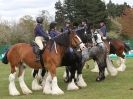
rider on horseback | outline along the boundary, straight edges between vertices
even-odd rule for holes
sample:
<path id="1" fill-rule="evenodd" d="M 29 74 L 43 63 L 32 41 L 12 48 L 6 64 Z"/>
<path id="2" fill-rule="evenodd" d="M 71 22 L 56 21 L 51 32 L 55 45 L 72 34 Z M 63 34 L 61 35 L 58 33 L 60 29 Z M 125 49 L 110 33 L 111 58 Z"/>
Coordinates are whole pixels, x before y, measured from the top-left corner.
<path id="1" fill-rule="evenodd" d="M 69 31 L 71 21 L 70 23 L 70 20 L 66 20 L 65 23 L 65 27 L 63 29 L 64 34 L 65 33 Z"/>
<path id="2" fill-rule="evenodd" d="M 87 19 L 83 19 L 80 26 L 79 25 L 79 29 L 86 29 L 87 31 L 88 27 L 88 20 Z"/>
<path id="3" fill-rule="evenodd" d="M 40 55 L 44 47 L 43 43 L 44 41 L 48 41 L 50 38 L 47 33 L 43 30 L 43 24 L 42 26 L 43 20 L 43 18 L 41 17 L 37 17 L 36 20 L 37 24 L 34 30 L 35 36 L 35 41 L 36 43 L 39 47 L 39 49 L 38 49 L 36 57 L 37 61 L 40 61 Z"/>
<path id="4" fill-rule="evenodd" d="M 102 22 L 101 20 L 100 25 L 100 33 L 102 37 L 103 40 L 106 40 L 107 38 L 107 31 L 106 26 L 103 20 Z"/>
<path id="5" fill-rule="evenodd" d="M 51 38 L 53 38 L 59 35 L 61 33 L 57 31 L 56 28 L 57 22 L 51 22 L 50 25 L 49 30 L 49 34 Z"/>

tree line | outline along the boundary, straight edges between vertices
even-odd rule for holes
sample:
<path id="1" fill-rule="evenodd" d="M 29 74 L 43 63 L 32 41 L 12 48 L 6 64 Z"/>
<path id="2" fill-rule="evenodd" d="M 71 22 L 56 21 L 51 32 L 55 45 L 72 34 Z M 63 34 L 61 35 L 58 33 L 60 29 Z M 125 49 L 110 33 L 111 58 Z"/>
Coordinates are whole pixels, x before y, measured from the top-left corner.
<path id="1" fill-rule="evenodd" d="M 59 1 L 55 3 L 55 10 L 56 8 L 55 17 L 55 22 L 56 20 L 59 26 L 63 26 L 65 21 L 65 20 L 69 20 L 73 22 L 81 22 L 82 19 L 86 19 L 91 23 L 92 23 L 97 27 L 100 20 L 101 22 L 101 20 L 106 22 L 108 29 L 119 31 L 121 33 L 117 33 L 124 37 L 133 37 L 132 31 L 133 21 L 131 21 L 133 18 L 133 11 L 131 7 L 126 3 L 120 5 L 112 3 L 112 1 L 110 0 L 108 4 L 105 4 L 103 1 L 99 0 L 64 0 L 63 4 L 60 0 Z M 14 22 L 11 26 L 7 21 L 0 20 L 0 44 L 13 44 L 17 43 L 24 42 L 30 43 L 33 39 L 34 41 L 34 28 L 36 24 L 35 20 L 32 16 L 28 15 L 24 15 L 24 16 L 20 18 L 18 22 Z M 48 12 L 49 11 L 44 10 L 38 15 L 41 16 L 44 18 L 44 24 L 45 30 L 48 30 L 49 26 L 49 21 L 51 18 L 51 17 Z M 116 26 L 118 20 L 119 24 L 119 27 L 117 24 Z M 113 35 L 117 35 L 116 33 Z"/>
<path id="2" fill-rule="evenodd" d="M 4 20 L 4 22 L 1 18 L 0 25 L 0 44 L 8 44 L 12 45 L 12 44 L 25 42 L 27 43 L 31 43 L 34 39 L 34 28 L 36 24 L 36 22 L 34 18 L 32 16 L 28 15 L 25 15 L 21 17 L 18 22 L 14 22 L 10 25 L 8 21 Z M 44 10 L 38 15 L 41 16 L 42 16 L 44 20 L 43 24 L 45 28 L 45 30 L 48 30 L 49 21 L 51 18 L 51 17 L 48 12 L 49 11 Z"/>
<path id="3" fill-rule="evenodd" d="M 100 0 L 64 0 L 63 4 L 60 0 L 59 1 L 55 3 L 55 10 L 56 8 L 55 16 L 55 20 L 60 24 L 58 25 L 63 25 L 65 21 L 66 20 L 70 20 L 72 22 L 81 22 L 82 19 L 86 19 L 89 21 L 87 22 L 93 23 L 94 27 L 98 28 L 99 24 L 100 21 L 104 21 L 106 24 L 108 28 L 108 30 L 114 29 L 116 33 L 119 32 L 123 32 L 125 33 L 118 35 L 120 36 L 127 33 L 127 37 L 129 33 L 130 34 L 128 31 L 123 30 L 125 27 L 125 25 L 123 25 L 124 21 L 123 24 L 121 21 L 119 22 L 112 22 L 112 20 L 114 21 L 125 20 L 123 19 L 122 18 L 123 14 L 124 14 L 126 9 L 132 9 L 127 3 L 121 4 L 116 4 L 114 3 L 110 0 L 108 4 L 104 4 L 106 3 Z M 121 24 L 122 27 L 121 27 L 115 24 L 117 23 Z M 115 19 L 119 18 L 119 20 L 117 20 Z M 126 27 L 128 30 L 128 26 L 126 26 Z M 129 15 L 128 13 L 127 16 Z M 127 20 L 129 20 L 128 18 Z M 132 17 L 133 19 L 133 16 Z"/>

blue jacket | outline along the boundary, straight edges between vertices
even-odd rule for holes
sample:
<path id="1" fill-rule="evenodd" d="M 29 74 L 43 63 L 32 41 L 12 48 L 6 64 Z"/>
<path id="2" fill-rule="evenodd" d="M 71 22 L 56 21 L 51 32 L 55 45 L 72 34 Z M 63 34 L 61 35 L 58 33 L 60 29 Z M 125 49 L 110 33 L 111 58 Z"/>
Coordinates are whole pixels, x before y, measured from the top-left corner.
<path id="1" fill-rule="evenodd" d="M 68 27 L 64 27 L 63 29 L 63 33 L 65 33 L 69 31 L 69 28 Z"/>
<path id="2" fill-rule="evenodd" d="M 34 30 L 35 34 L 35 36 L 40 36 L 44 37 L 44 39 L 48 40 L 49 39 L 48 35 L 43 29 L 42 25 L 41 24 L 37 24 Z"/>
<path id="3" fill-rule="evenodd" d="M 108 36 L 107 35 L 107 30 L 105 25 L 101 27 L 100 30 L 103 34 L 104 37 Z"/>
<path id="4" fill-rule="evenodd" d="M 58 34 L 55 30 L 51 30 L 49 33 L 50 37 L 53 38 L 57 36 Z"/>

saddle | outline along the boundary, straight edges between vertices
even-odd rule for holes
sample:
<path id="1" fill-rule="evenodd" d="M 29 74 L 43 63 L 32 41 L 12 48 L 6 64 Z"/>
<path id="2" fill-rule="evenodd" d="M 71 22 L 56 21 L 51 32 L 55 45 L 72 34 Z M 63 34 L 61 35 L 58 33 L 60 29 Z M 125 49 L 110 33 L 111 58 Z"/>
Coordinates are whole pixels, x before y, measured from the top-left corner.
<path id="1" fill-rule="evenodd" d="M 31 44 L 31 45 L 33 49 L 34 54 L 37 54 L 38 50 L 40 50 L 38 44 L 37 46 L 36 42 L 33 41 Z M 41 52 L 43 53 L 45 48 L 46 44 L 43 43 L 44 48 L 43 49 Z"/>
<path id="2" fill-rule="evenodd" d="M 33 41 L 31 44 L 33 51 L 33 52 L 36 56 L 37 57 L 41 58 L 39 59 L 41 60 L 37 62 L 40 62 L 42 67 L 44 67 L 43 59 L 42 55 L 45 49 L 46 44 L 44 43 L 43 42 L 44 47 L 43 50 L 40 50 L 38 45 Z"/>

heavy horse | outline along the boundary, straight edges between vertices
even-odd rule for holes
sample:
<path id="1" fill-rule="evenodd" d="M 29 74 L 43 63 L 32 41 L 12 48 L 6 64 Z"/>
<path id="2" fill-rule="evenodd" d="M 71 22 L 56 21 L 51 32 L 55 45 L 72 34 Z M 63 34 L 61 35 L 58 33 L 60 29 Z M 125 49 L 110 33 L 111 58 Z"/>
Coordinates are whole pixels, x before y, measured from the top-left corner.
<path id="1" fill-rule="evenodd" d="M 119 60 L 118 59 L 117 63 L 119 66 L 117 69 L 117 71 L 125 71 L 126 66 L 125 63 L 126 59 L 125 58 L 125 53 L 128 53 L 130 51 L 130 47 L 124 42 L 123 41 L 118 39 L 114 39 L 108 38 L 108 39 L 104 41 L 107 47 L 109 54 L 116 54 Z M 98 68 L 97 64 L 96 64 L 94 69 L 90 70 L 93 72 L 98 72 L 99 71 Z M 114 67 L 111 68 L 116 69 Z"/>
<path id="2" fill-rule="evenodd" d="M 28 66 L 36 70 L 40 69 L 40 68 L 45 68 L 48 72 L 48 74 L 46 78 L 46 82 L 44 87 L 43 89 L 43 93 L 48 94 L 53 94 L 59 95 L 64 93 L 59 87 L 57 83 L 56 70 L 56 69 L 60 64 L 64 55 L 65 52 L 68 47 L 71 47 L 75 49 L 81 49 L 85 48 L 85 47 L 80 38 L 76 35 L 75 31 L 71 30 L 69 32 L 65 33 L 62 34 L 52 40 L 49 40 L 46 45 L 46 46 L 42 55 L 44 66 L 42 67 L 41 64 L 41 63 L 35 61 L 36 59 L 36 57 L 34 53 L 33 52 L 32 46 L 29 44 L 23 43 L 19 43 L 12 46 L 5 55 L 4 60 L 3 62 L 5 63 L 9 62 L 10 64 L 11 69 L 11 73 L 9 76 L 9 94 L 14 96 L 15 95 L 20 95 L 19 91 L 17 89 L 15 84 L 16 72 L 16 68 L 18 68 L 18 77 L 20 86 L 22 90 L 23 94 L 29 94 L 33 92 L 27 87 L 27 86 L 24 81 L 24 68 L 23 64 L 25 63 Z"/>
<path id="3" fill-rule="evenodd" d="M 101 81 L 105 79 L 104 72 L 104 70 L 107 65 L 106 59 L 107 60 L 109 64 L 109 59 L 106 57 L 107 55 L 106 45 L 105 47 L 103 43 L 101 47 L 100 45 L 96 46 L 92 47 L 93 46 L 88 47 L 87 49 L 82 52 L 77 52 L 79 51 L 74 50 L 71 52 L 66 52 L 63 58 L 62 63 L 63 66 L 66 66 L 66 72 L 65 81 L 70 83 L 68 83 L 68 88 L 66 89 L 71 90 L 75 90 L 79 89 L 78 86 L 81 87 L 86 87 L 87 85 L 84 80 L 82 76 L 82 71 L 85 61 L 88 60 L 92 59 L 96 61 L 98 64 L 100 71 L 98 77 L 97 76 L 96 81 Z M 90 31 L 86 31 L 85 29 L 80 29 L 76 31 L 78 36 L 82 39 L 83 43 L 84 43 L 88 46 L 92 44 L 92 35 Z M 35 73 L 36 75 L 38 71 L 34 71 L 33 75 L 35 78 Z M 75 72 L 77 72 L 77 76 L 75 78 Z M 76 80 L 76 85 L 74 81 L 74 80 Z M 38 86 L 36 82 L 37 87 Z M 109 66 L 111 63 L 110 61 L 110 63 Z M 35 89 L 36 91 L 36 88 Z"/>

